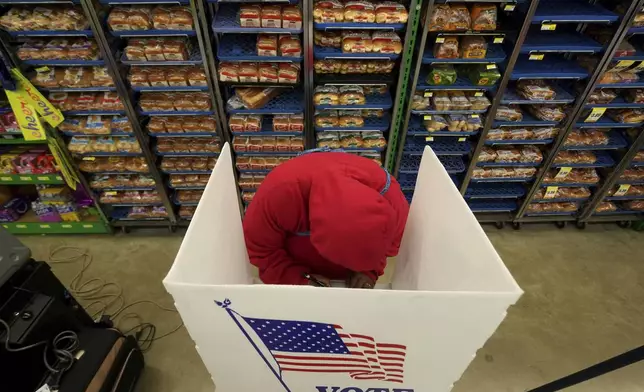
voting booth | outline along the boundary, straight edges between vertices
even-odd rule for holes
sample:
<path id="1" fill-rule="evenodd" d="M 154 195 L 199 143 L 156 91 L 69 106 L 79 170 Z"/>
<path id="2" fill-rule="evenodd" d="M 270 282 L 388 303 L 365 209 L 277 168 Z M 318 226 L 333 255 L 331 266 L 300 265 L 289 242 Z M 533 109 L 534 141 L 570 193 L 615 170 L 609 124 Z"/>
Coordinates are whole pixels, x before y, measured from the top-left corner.
<path id="1" fill-rule="evenodd" d="M 173 265 L 164 282 L 209 373 L 218 392 L 374 392 L 397 391 L 448 392 L 505 317 L 507 308 L 517 301 L 522 292 L 496 252 L 438 159 L 428 146 L 424 152 L 416 188 L 400 251 L 391 278 L 379 283 L 375 289 L 322 288 L 309 286 L 262 285 L 249 262 L 245 246 L 230 148 L 225 145 Z"/>

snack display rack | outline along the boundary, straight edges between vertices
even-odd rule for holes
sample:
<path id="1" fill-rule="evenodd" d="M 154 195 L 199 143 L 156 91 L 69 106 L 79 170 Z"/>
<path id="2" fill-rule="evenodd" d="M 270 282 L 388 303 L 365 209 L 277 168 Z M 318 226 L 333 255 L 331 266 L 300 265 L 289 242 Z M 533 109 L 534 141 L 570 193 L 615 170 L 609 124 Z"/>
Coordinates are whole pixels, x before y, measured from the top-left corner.
<path id="1" fill-rule="evenodd" d="M 561 228 L 567 221 L 579 221 L 580 227 L 591 221 L 618 221 L 642 218 L 637 212 L 626 212 L 623 207 L 611 212 L 612 216 L 593 212 L 611 190 L 642 146 L 639 132 L 632 130 L 642 125 L 639 120 L 614 121 L 610 109 L 642 109 L 642 105 L 626 101 L 623 94 L 606 105 L 588 103 L 595 88 L 641 88 L 644 84 L 631 79 L 629 84 L 598 84 L 604 72 L 620 65 L 633 72 L 642 58 L 639 46 L 635 53 L 619 53 L 618 48 L 624 37 L 631 37 L 640 31 L 628 28 L 642 6 L 642 1 L 626 2 L 620 5 L 600 1 L 525 0 L 516 2 L 485 2 L 497 5 L 497 30 L 487 40 L 503 44 L 489 46 L 484 58 L 473 61 L 498 67 L 501 74 L 497 84 L 485 87 L 474 85 L 473 79 L 460 72 L 455 82 L 441 86 L 426 81 L 428 74 L 437 79 L 445 75 L 435 69 L 444 64 L 463 66 L 472 60 L 462 58 L 462 54 L 446 56 L 441 46 L 455 38 L 463 42 L 463 36 L 482 37 L 477 31 L 437 31 L 435 11 L 450 6 L 466 6 L 471 12 L 476 1 L 429 1 L 395 171 L 406 191 L 412 194 L 418 163 L 413 156 L 429 144 L 443 162 L 480 222 L 492 222 L 503 228 L 504 223 L 512 223 L 518 229 L 525 222 L 556 222 Z M 477 91 L 477 95 L 485 95 L 492 103 L 487 111 L 439 111 L 435 106 L 436 96 L 444 91 Z M 478 130 L 451 128 L 451 122 L 435 117 L 454 114 L 481 117 L 483 125 Z M 602 132 L 601 144 L 573 143 L 579 129 L 584 137 Z M 570 182 L 575 179 L 575 170 L 598 170 L 600 179 L 580 177 L 580 183 Z M 546 85 L 553 96 L 530 95 L 531 87 Z M 504 56 L 490 46 L 503 49 Z M 574 175 L 566 181 L 565 176 L 572 171 Z M 544 131 L 549 128 L 557 128 L 558 132 Z M 552 109 L 558 104 L 563 110 Z M 620 54 L 612 61 L 613 53 Z"/>

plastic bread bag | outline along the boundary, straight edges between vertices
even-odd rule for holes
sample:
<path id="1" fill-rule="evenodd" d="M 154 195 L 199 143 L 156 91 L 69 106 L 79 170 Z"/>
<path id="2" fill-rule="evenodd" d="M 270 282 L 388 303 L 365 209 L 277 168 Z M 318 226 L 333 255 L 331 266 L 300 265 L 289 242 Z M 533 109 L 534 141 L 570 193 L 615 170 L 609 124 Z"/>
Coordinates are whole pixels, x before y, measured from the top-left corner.
<path id="1" fill-rule="evenodd" d="M 340 101 L 340 94 L 338 88 L 334 86 L 317 86 L 314 91 L 314 103 L 317 105 L 338 105 Z"/>
<path id="2" fill-rule="evenodd" d="M 500 121 L 510 121 L 517 122 L 523 120 L 523 115 L 521 111 L 517 105 L 502 105 L 498 107 L 495 117 L 495 120 Z"/>
<path id="3" fill-rule="evenodd" d="M 481 151 L 478 157 L 478 161 L 481 162 L 493 162 L 497 159 L 497 155 L 496 150 L 490 147 L 484 146 Z"/>
<path id="4" fill-rule="evenodd" d="M 366 102 L 364 91 L 361 86 L 357 85 L 351 85 L 347 86 L 341 86 L 339 89 L 339 105 L 364 105 Z"/>
<path id="5" fill-rule="evenodd" d="M 449 97 L 447 92 L 439 91 L 433 93 L 432 102 L 435 110 L 440 111 L 448 111 L 452 109 L 452 102 Z"/>
<path id="6" fill-rule="evenodd" d="M 521 149 L 521 153 L 520 162 L 533 163 L 540 163 L 543 159 L 543 155 L 541 151 L 538 147 L 531 145 L 525 146 Z"/>
<path id="7" fill-rule="evenodd" d="M 344 22 L 371 23 L 375 22 L 375 8 L 372 2 L 366 1 L 349 1 L 344 4 Z"/>
<path id="8" fill-rule="evenodd" d="M 371 35 L 367 33 L 347 32 L 343 33 L 342 40 L 342 51 L 345 53 L 368 53 L 373 51 L 373 45 Z"/>
<path id="9" fill-rule="evenodd" d="M 408 13 L 405 7 L 401 4 L 391 1 L 384 1 L 376 4 L 375 9 L 375 13 L 376 23 L 406 23 L 408 19 Z"/>
<path id="10" fill-rule="evenodd" d="M 492 31 L 496 30 L 497 12 L 497 6 L 494 4 L 474 4 L 472 7 L 471 17 L 472 25 L 472 30 L 477 31 Z"/>
<path id="11" fill-rule="evenodd" d="M 431 85 L 451 85 L 456 82 L 457 76 L 456 72 L 453 66 L 448 64 L 439 64 L 437 65 L 433 65 L 427 77 L 427 83 Z"/>
<path id="12" fill-rule="evenodd" d="M 337 134 L 329 132 L 325 133 L 326 132 L 321 132 L 316 135 L 317 139 L 317 148 L 324 147 L 328 147 L 334 149 L 340 148 L 339 136 Z"/>
<path id="13" fill-rule="evenodd" d="M 457 37 L 444 37 L 444 43 L 435 43 L 433 51 L 434 57 L 438 59 L 456 59 L 460 57 L 459 46 L 459 42 Z"/>
<path id="14" fill-rule="evenodd" d="M 423 121 L 423 125 L 428 132 L 435 132 L 445 130 L 448 126 L 448 122 L 444 116 L 438 115 L 433 115 L 428 119 Z"/>
<path id="15" fill-rule="evenodd" d="M 471 108 L 471 104 L 462 91 L 449 91 L 449 95 L 451 103 L 451 110 L 468 110 Z"/>
<path id="16" fill-rule="evenodd" d="M 314 21 L 317 23 L 333 23 L 340 22 L 344 21 L 344 5 L 340 1 L 334 0 L 323 0 L 321 1 L 317 1 L 314 3 L 313 12 Z"/>
<path id="17" fill-rule="evenodd" d="M 362 142 L 362 147 L 367 148 L 382 148 L 386 147 L 386 140 L 381 132 L 377 132 L 361 132 Z"/>
<path id="18" fill-rule="evenodd" d="M 538 79 L 536 80 L 521 80 L 517 82 L 517 90 L 520 95 L 525 98 L 529 100 L 554 100 L 556 97 L 556 93 L 554 89 L 543 80 Z"/>
<path id="19" fill-rule="evenodd" d="M 486 57 L 488 45 L 484 37 L 469 36 L 465 36 L 462 40 L 461 48 L 462 58 L 467 59 L 483 59 Z"/>

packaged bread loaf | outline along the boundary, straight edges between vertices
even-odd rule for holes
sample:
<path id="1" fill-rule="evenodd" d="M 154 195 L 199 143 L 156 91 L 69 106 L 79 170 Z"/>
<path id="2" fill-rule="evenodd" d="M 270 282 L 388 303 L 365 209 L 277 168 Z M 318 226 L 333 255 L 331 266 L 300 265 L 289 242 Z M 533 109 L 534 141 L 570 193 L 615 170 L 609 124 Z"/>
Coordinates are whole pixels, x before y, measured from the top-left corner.
<path id="1" fill-rule="evenodd" d="M 372 2 L 364 0 L 358 1 L 349 1 L 344 4 L 344 22 L 371 23 L 375 22 L 375 8 Z"/>
<path id="2" fill-rule="evenodd" d="M 406 23 L 408 19 L 408 13 L 406 9 L 402 4 L 391 1 L 384 1 L 375 5 L 375 19 L 376 23 Z"/>
<path id="3" fill-rule="evenodd" d="M 241 27 L 256 28 L 261 27 L 261 16 L 262 10 L 260 6 L 256 4 L 241 4 L 238 15 L 239 23 Z"/>
<path id="4" fill-rule="evenodd" d="M 371 39 L 373 48 L 373 52 L 377 53 L 400 54 L 402 50 L 402 42 L 400 38 L 396 33 L 392 32 L 374 32 Z"/>
<path id="5" fill-rule="evenodd" d="M 343 4 L 339 1 L 335 0 L 322 0 L 315 2 L 313 12 L 314 21 L 317 23 L 333 23 L 340 22 L 344 21 L 344 8 Z"/>

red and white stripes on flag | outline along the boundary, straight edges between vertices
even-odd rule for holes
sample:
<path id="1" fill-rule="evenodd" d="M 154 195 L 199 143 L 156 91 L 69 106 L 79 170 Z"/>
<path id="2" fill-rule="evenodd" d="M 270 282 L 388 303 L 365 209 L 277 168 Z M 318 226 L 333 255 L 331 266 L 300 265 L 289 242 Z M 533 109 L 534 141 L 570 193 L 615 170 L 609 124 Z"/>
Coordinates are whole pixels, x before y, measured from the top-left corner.
<path id="1" fill-rule="evenodd" d="M 348 373 L 354 380 L 375 380 L 402 383 L 404 374 L 404 364 L 406 353 L 406 346 L 397 344 L 380 343 L 370 336 L 358 334 L 352 334 L 344 332 L 341 326 L 334 325 L 335 330 L 346 346 L 349 352 L 341 354 L 325 353 L 299 352 L 272 350 L 271 353 L 280 366 L 281 371 L 329 373 Z"/>

